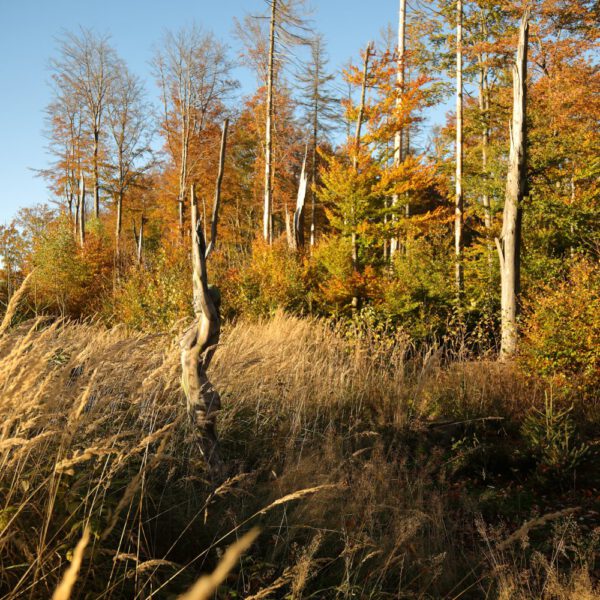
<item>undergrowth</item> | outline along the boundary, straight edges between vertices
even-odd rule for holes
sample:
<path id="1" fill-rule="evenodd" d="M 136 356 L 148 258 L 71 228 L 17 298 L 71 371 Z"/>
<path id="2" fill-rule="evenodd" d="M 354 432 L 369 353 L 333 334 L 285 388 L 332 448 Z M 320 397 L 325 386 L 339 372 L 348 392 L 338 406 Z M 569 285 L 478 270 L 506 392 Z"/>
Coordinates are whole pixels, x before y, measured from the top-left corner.
<path id="1" fill-rule="evenodd" d="M 508 365 L 487 361 L 450 360 L 445 350 L 434 347 L 415 352 L 404 339 L 363 335 L 352 339 L 322 322 L 279 315 L 258 323 L 241 322 L 227 327 L 209 374 L 224 399 L 218 431 L 227 470 L 224 480 L 211 481 L 197 444 L 197 434 L 187 422 L 181 388 L 177 330 L 164 335 L 143 335 L 119 326 L 109 330 L 93 323 L 29 321 L 0 336 L 0 594 L 5 598 L 49 598 L 58 584 L 84 531 L 91 533 L 71 597 L 107 599 L 174 598 L 218 563 L 226 547 L 255 525 L 263 531 L 216 594 L 220 598 L 408 598 L 589 599 L 598 597 L 597 577 L 598 523 L 597 439 L 582 440 L 588 450 L 574 462 L 555 456 L 562 445 L 553 445 L 550 466 L 545 463 L 544 436 L 532 433 L 546 394 Z M 558 478 L 555 464 L 566 470 Z"/>

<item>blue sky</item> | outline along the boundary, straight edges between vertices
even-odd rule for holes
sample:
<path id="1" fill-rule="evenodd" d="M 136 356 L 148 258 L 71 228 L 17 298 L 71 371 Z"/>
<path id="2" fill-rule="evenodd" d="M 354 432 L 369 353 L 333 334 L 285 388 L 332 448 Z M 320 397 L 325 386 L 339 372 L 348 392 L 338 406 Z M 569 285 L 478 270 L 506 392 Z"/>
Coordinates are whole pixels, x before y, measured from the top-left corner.
<path id="1" fill-rule="evenodd" d="M 56 54 L 56 39 L 63 30 L 75 30 L 80 26 L 92 28 L 98 32 L 110 34 L 112 44 L 134 73 L 146 80 L 150 99 L 156 94 L 155 86 L 150 73 L 149 61 L 165 30 L 175 30 L 193 22 L 212 31 L 232 47 L 235 56 L 240 48 L 233 34 L 233 18 L 249 13 L 256 14 L 264 9 L 263 0 L 102 0 L 0 0 L 0 80 L 2 87 L 0 94 L 0 224 L 10 220 L 20 207 L 50 200 L 45 184 L 32 170 L 46 167 L 49 159 L 45 147 L 47 142 L 43 135 L 44 123 L 44 109 L 51 97 L 48 68 L 49 59 Z M 396 23 L 397 0 L 371 0 L 365 5 L 364 0 L 312 0 L 313 19 L 318 29 L 324 33 L 333 69 L 344 64 L 372 39 L 377 39 L 381 30 L 389 23 Z M 249 74 L 241 70 L 238 74 L 246 90 L 253 84 Z"/>

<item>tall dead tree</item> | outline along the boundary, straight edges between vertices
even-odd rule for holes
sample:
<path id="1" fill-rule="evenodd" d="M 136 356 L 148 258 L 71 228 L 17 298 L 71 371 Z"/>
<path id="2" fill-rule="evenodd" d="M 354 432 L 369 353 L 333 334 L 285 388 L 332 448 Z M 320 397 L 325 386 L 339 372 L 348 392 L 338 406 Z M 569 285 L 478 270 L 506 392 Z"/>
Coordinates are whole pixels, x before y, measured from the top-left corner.
<path id="1" fill-rule="evenodd" d="M 85 183 L 83 173 L 80 174 L 79 191 L 77 205 L 77 215 L 79 223 L 78 222 L 79 240 L 80 246 L 83 247 L 85 243 L 85 200 L 86 194 Z"/>
<path id="2" fill-rule="evenodd" d="M 211 241 L 207 249 L 202 221 L 199 217 L 194 184 L 191 188 L 190 198 L 191 210 L 191 230 L 193 281 L 193 304 L 195 319 L 192 325 L 185 334 L 181 342 L 182 385 L 186 396 L 188 413 L 193 423 L 199 429 L 199 441 L 201 451 L 210 468 L 218 475 L 221 470 L 221 463 L 216 432 L 216 416 L 221 406 L 220 397 L 208 378 L 207 371 L 219 342 L 221 321 L 219 313 L 220 295 L 217 288 L 209 285 L 206 265 L 207 259 L 216 244 L 221 185 L 224 167 L 228 122 L 226 119 L 223 129 L 211 227 Z"/>
<path id="3" fill-rule="evenodd" d="M 456 145 L 455 200 L 455 220 L 454 224 L 455 242 L 455 282 L 457 294 L 460 300 L 463 290 L 463 217 L 464 201 L 462 184 L 463 178 L 463 78 L 462 37 L 463 11 L 462 0 L 457 0 L 456 11 Z"/>
<path id="4" fill-rule="evenodd" d="M 199 218 L 194 186 L 191 187 L 191 227 L 193 282 L 193 304 L 195 319 L 192 325 L 185 334 L 181 342 L 182 385 L 186 396 L 188 413 L 194 425 L 198 428 L 200 448 L 207 463 L 212 469 L 221 467 L 216 430 L 216 416 L 221 406 L 220 396 L 208 379 L 207 371 L 219 341 L 221 324 L 219 312 L 220 298 L 216 289 L 209 287 L 206 266 L 206 246 L 201 219 Z"/>
<path id="5" fill-rule="evenodd" d="M 221 195 L 221 189 L 224 171 L 225 158 L 226 150 L 229 119 L 225 119 L 222 128 L 222 133 L 219 157 L 219 165 L 216 183 L 211 225 L 211 239 L 206 252 L 206 259 L 214 249 L 216 243 L 219 211 Z"/>
<path id="6" fill-rule="evenodd" d="M 499 256 L 501 279 L 501 346 L 500 355 L 501 359 L 509 358 L 516 353 L 517 346 L 517 321 L 518 299 L 520 284 L 520 258 L 522 203 L 527 193 L 527 179 L 526 175 L 527 163 L 526 147 L 527 143 L 526 118 L 527 100 L 526 87 L 529 19 L 529 12 L 527 9 L 521 20 L 515 66 L 513 66 L 513 107 L 512 124 L 510 128 L 510 143 L 509 160 L 501 236 L 496 241 Z"/>
<path id="7" fill-rule="evenodd" d="M 487 63 L 486 57 L 482 51 L 478 56 L 479 75 L 478 88 L 478 101 L 482 128 L 481 135 L 482 149 L 481 153 L 482 169 L 482 173 L 484 180 L 481 200 L 484 211 L 484 223 L 486 230 L 490 230 L 492 221 L 490 199 L 488 188 L 488 152 L 490 137 L 490 97 L 489 68 Z M 480 18 L 482 39 L 488 39 L 489 34 L 484 10 L 482 9 Z"/>
<path id="8" fill-rule="evenodd" d="M 397 75 L 398 97 L 396 102 L 400 109 L 402 102 L 402 95 L 404 91 L 405 81 L 405 59 L 406 17 L 406 0 L 400 0 L 399 13 L 398 38 L 398 45 L 397 50 L 398 58 Z M 398 167 L 402 162 L 403 158 L 403 131 L 401 127 L 396 133 L 394 139 L 394 153 L 393 158 L 394 162 L 394 166 Z M 393 236 L 390 241 L 390 257 L 392 260 L 399 247 L 399 241 L 397 236 Z M 399 204 L 399 198 L 398 194 L 394 194 L 392 201 L 392 206 L 395 207 Z"/>
<path id="9" fill-rule="evenodd" d="M 295 249 L 303 249 L 305 241 L 304 230 L 304 223 L 305 203 L 308 181 L 308 176 L 306 170 L 307 152 L 305 152 L 300 178 L 297 197 L 296 208 L 294 215 L 293 228 L 293 239 Z"/>
<path id="10" fill-rule="evenodd" d="M 339 100 L 331 90 L 331 84 L 335 76 L 327 72 L 327 61 L 322 34 L 317 36 L 310 42 L 311 52 L 311 58 L 297 78 L 303 91 L 299 104 L 306 110 L 302 122 L 311 132 L 308 154 L 310 161 L 307 165 L 306 171 L 309 184 L 305 195 L 310 196 L 310 222 L 309 227 L 311 248 L 315 245 L 316 239 L 317 220 L 315 187 L 318 179 L 318 149 L 321 136 L 331 130 L 333 120 L 339 117 Z"/>
<path id="11" fill-rule="evenodd" d="M 272 131 L 273 109 L 273 86 L 275 51 L 275 40 L 277 9 L 277 0 L 271 0 L 271 12 L 269 34 L 269 46 L 267 76 L 267 89 L 266 110 L 265 133 L 265 166 L 264 189 L 263 226 L 263 237 L 266 242 L 271 244 L 273 235 L 272 220 Z"/>
<path id="12" fill-rule="evenodd" d="M 266 56 L 266 61 L 259 60 L 258 70 L 266 88 L 264 154 L 265 158 L 263 196 L 263 239 L 271 245 L 273 238 L 273 180 L 274 176 L 273 159 L 274 133 L 276 129 L 275 122 L 276 88 L 284 63 L 291 58 L 294 46 L 303 45 L 309 42 L 304 35 L 307 29 L 306 23 L 299 10 L 304 6 L 305 0 L 264 0 L 269 7 L 269 27 L 266 42 L 262 28 L 247 22 L 254 20 L 247 18 L 243 26 L 237 23 L 238 35 L 249 50 L 249 55 L 256 55 L 258 50 L 261 57 Z M 255 63 L 255 58 L 247 57 L 250 63 Z"/>
<path id="13" fill-rule="evenodd" d="M 359 168 L 359 159 L 361 143 L 361 132 L 364 118 L 366 98 L 366 93 L 368 80 L 369 64 L 373 47 L 372 43 L 368 42 L 364 55 L 362 75 L 360 101 L 356 124 L 353 149 L 353 167 L 356 172 Z M 359 270 L 360 266 L 359 262 L 358 243 L 358 237 L 356 227 L 353 227 L 351 237 L 351 251 L 352 265 L 354 270 Z M 359 298 L 355 295 L 352 300 L 352 307 L 354 310 L 358 309 L 359 303 Z"/>

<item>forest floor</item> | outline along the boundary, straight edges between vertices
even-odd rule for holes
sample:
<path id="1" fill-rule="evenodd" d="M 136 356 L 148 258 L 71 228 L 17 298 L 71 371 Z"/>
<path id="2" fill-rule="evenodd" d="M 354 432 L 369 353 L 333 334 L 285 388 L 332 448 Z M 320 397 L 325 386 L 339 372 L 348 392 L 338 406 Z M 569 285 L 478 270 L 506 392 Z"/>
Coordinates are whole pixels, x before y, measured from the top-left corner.
<path id="1" fill-rule="evenodd" d="M 600 597 L 600 437 L 584 406 L 568 411 L 513 365 L 455 356 L 439 347 L 415 351 L 402 337 L 390 338 L 368 333 L 351 339 L 323 322 L 278 315 L 267 321 L 227 325 L 209 375 L 224 400 L 218 426 L 226 472 L 218 482 L 210 477 L 198 449 L 197 433 L 188 421 L 180 384 L 179 329 L 163 335 L 146 335 L 90 323 L 28 321 L 0 336 L 0 598 L 51 598 L 87 525 L 91 534 L 71 597 L 126 599 L 175 598 L 218 563 L 227 547 L 255 524 L 261 533 L 217 592 L 217 598 L 468 598 L 589 600 Z"/>

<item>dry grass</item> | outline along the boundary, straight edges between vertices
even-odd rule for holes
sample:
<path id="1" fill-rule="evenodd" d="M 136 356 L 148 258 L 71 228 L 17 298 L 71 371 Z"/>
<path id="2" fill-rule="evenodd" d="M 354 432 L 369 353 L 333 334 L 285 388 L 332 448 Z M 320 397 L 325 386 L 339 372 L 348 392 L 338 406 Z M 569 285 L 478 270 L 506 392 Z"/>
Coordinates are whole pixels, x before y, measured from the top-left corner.
<path id="1" fill-rule="evenodd" d="M 523 561 L 519 582 L 497 567 L 507 548 L 478 534 L 475 524 L 480 508 L 454 474 L 473 451 L 454 450 L 453 427 L 431 430 L 425 426 L 429 418 L 469 419 L 498 414 L 509 419 L 521 413 L 527 385 L 492 363 L 451 363 L 435 349 L 416 356 L 402 339 L 381 341 L 375 337 L 350 340 L 321 322 L 280 316 L 261 323 L 240 322 L 227 329 L 212 366 L 211 377 L 224 399 L 218 427 L 228 471 L 226 481 L 212 482 L 207 477 L 194 434 L 185 417 L 180 381 L 177 335 L 140 335 L 119 327 L 107 330 L 93 324 L 30 321 L 0 337 L 0 596 L 11 599 L 51 597 L 70 562 L 70 552 L 86 530 L 90 538 L 71 597 L 146 599 L 173 597 L 190 588 L 202 573 L 213 571 L 222 556 L 222 550 L 253 525 L 261 524 L 263 533 L 234 575 L 222 580 L 219 597 L 227 597 L 228 589 L 244 597 L 398 598 L 457 598 L 463 591 L 471 597 L 512 598 L 507 589 L 538 591 L 535 567 Z M 592 596 L 593 583 L 583 562 L 565 579 L 565 561 L 552 562 L 553 582 Z M 482 567 L 473 568 L 488 548 Z M 525 588 L 522 584 L 524 571 L 530 575 Z"/>

